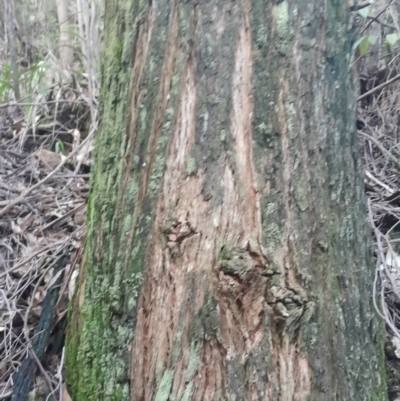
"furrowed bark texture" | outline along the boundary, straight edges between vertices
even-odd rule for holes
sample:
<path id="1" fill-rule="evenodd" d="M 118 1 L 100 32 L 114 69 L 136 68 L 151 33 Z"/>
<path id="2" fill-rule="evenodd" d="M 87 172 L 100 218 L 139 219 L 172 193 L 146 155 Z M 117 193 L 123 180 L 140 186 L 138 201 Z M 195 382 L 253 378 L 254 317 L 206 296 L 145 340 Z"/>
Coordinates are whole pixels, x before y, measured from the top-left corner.
<path id="1" fill-rule="evenodd" d="M 86 257 L 70 319 L 67 353 L 68 378 L 74 401 L 99 400 L 165 401 L 170 400 L 386 400 L 381 328 L 374 313 L 371 298 L 372 269 L 368 255 L 364 205 L 354 121 L 354 93 L 350 71 L 352 38 L 347 1 L 328 0 L 241 0 L 180 1 L 176 0 L 128 1 L 107 0 L 106 4 L 101 117 L 89 205 Z"/>

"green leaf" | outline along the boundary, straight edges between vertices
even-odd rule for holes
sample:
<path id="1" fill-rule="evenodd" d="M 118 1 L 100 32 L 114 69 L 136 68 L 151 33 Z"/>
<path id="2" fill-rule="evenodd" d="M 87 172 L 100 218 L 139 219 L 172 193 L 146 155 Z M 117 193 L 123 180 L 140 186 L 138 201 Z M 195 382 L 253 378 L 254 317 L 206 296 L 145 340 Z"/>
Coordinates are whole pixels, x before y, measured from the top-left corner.
<path id="1" fill-rule="evenodd" d="M 358 13 L 364 18 L 367 18 L 369 14 L 370 8 L 369 6 L 363 8 L 359 10 L 358 9 Z"/>
<path id="2" fill-rule="evenodd" d="M 64 144 L 61 140 L 57 140 L 55 144 L 55 152 L 58 153 L 62 153 L 60 152 L 64 150 Z"/>
<path id="3" fill-rule="evenodd" d="M 8 79 L 10 72 L 10 68 L 9 64 L 5 63 L 3 66 L 3 73 L 2 77 L 5 79 Z"/>
<path id="4" fill-rule="evenodd" d="M 365 36 L 361 41 L 359 45 L 359 49 L 360 57 L 361 57 L 366 54 L 367 50 L 368 50 L 369 42 L 369 36 Z"/>
<path id="5" fill-rule="evenodd" d="M 356 50 L 362 41 L 367 36 L 364 36 L 360 38 L 354 43 L 353 47 L 353 51 Z"/>
<path id="6" fill-rule="evenodd" d="M 394 33 L 392 34 L 390 34 L 386 35 L 386 41 L 392 49 L 398 39 L 398 35 Z"/>
<path id="7" fill-rule="evenodd" d="M 376 35 L 369 35 L 368 39 L 370 44 L 373 45 L 375 44 L 378 38 Z"/>

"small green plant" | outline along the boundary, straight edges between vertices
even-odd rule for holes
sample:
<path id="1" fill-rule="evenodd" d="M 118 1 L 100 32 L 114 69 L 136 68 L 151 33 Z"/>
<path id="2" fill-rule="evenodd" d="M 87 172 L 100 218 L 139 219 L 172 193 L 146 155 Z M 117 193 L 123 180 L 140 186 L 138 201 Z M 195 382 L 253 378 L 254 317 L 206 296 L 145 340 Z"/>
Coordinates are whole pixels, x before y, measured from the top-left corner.
<path id="1" fill-rule="evenodd" d="M 354 50 L 358 48 L 359 52 L 359 56 L 361 57 L 365 55 L 368 49 L 370 44 L 373 45 L 377 42 L 377 36 L 373 35 L 364 35 L 356 41 L 353 48 Z M 391 52 L 399 37 L 398 33 L 392 33 L 385 36 L 385 42 L 388 46 Z M 370 10 L 370 6 L 358 10 L 358 14 L 366 19 L 369 17 Z"/>
<path id="2" fill-rule="evenodd" d="M 64 143 L 59 139 L 57 139 L 55 143 L 55 152 L 57 153 L 61 153 L 64 149 Z"/>
<path id="3" fill-rule="evenodd" d="M 360 57 L 364 56 L 366 53 L 370 44 L 372 44 L 372 45 L 376 43 L 377 37 L 374 35 L 365 35 L 360 38 L 356 41 L 354 45 L 354 49 L 358 48 Z"/>
<path id="4" fill-rule="evenodd" d="M 394 33 L 386 35 L 385 40 L 385 41 L 388 46 L 391 52 L 393 50 L 394 46 L 396 43 L 399 37 L 397 33 Z"/>
<path id="5" fill-rule="evenodd" d="M 364 35 L 356 41 L 353 47 L 354 50 L 358 48 L 359 52 L 359 56 L 361 57 L 365 55 L 368 49 L 370 44 L 372 45 L 376 43 L 377 39 L 377 36 L 373 35 Z M 385 36 L 385 42 L 389 48 L 390 51 L 392 51 L 400 36 L 396 33 L 392 33 Z"/>
<path id="6" fill-rule="evenodd" d="M 12 91 L 13 89 L 11 84 L 10 83 L 11 79 L 10 74 L 11 70 L 9 64 L 5 63 L 3 66 L 3 73 L 0 77 L 0 99 L 2 99 L 6 97 L 8 91 Z"/>
<path id="7" fill-rule="evenodd" d="M 362 9 L 358 10 L 358 14 L 362 16 L 362 17 L 366 19 L 367 18 L 368 18 L 370 10 L 370 6 L 366 6 L 368 7 L 360 8 Z"/>

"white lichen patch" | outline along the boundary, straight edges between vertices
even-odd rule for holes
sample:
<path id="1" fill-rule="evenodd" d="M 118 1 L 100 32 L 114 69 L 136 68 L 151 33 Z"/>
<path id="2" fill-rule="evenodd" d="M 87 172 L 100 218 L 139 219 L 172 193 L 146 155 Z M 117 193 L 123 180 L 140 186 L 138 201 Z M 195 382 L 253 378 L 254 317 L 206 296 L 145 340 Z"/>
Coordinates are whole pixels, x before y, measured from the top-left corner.
<path id="1" fill-rule="evenodd" d="M 276 27 L 279 33 L 282 35 L 288 34 L 288 30 L 289 26 L 288 27 L 289 17 L 289 8 L 288 3 L 287 1 L 283 1 L 275 6 L 274 12 L 275 20 Z"/>

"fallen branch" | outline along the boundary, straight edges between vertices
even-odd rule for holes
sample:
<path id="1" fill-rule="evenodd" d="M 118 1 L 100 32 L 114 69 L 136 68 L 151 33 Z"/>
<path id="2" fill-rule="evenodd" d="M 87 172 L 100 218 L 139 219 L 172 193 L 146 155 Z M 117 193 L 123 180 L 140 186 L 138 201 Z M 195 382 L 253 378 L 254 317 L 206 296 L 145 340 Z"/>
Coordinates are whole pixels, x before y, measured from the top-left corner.
<path id="1" fill-rule="evenodd" d="M 369 140 L 374 143 L 375 146 L 385 155 L 389 158 L 400 168 L 400 161 L 392 154 L 375 138 L 364 132 L 359 130 L 358 133 L 359 134 L 363 136 Z"/>
<path id="2" fill-rule="evenodd" d="M 385 184 L 374 176 L 368 171 L 367 172 L 366 170 L 365 175 L 379 185 L 387 191 L 392 194 L 395 192 L 394 190 Z"/>
<path id="3" fill-rule="evenodd" d="M 400 79 L 400 74 L 397 75 L 391 79 L 379 85 L 367 92 L 357 98 L 357 101 L 359 101 L 377 92 L 387 86 L 391 84 Z"/>
<path id="4" fill-rule="evenodd" d="M 354 11 L 358 11 L 369 6 L 373 4 L 372 0 L 367 2 L 354 5 L 349 8 L 349 11 L 354 12 Z"/>

